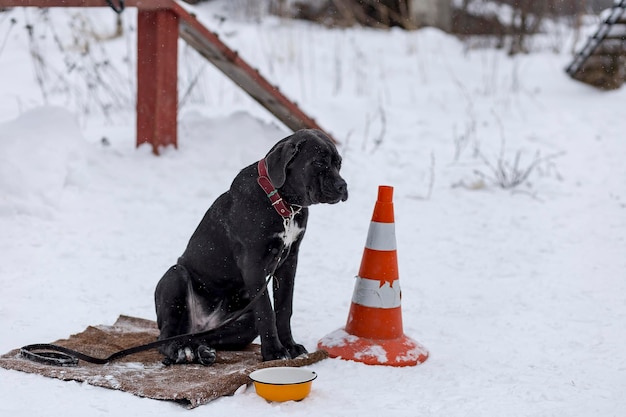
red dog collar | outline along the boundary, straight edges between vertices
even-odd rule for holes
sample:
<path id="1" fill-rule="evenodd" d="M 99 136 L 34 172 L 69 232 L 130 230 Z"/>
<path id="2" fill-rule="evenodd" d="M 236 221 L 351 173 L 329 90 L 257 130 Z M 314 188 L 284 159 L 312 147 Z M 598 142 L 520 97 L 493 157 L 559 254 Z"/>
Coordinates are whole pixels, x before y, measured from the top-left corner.
<path id="1" fill-rule="evenodd" d="M 281 197 L 269 178 L 265 159 L 261 159 L 258 163 L 258 171 L 259 177 L 257 178 L 257 182 L 265 192 L 275 210 L 284 218 L 289 218 L 292 214 L 292 210 L 289 208 Z"/>

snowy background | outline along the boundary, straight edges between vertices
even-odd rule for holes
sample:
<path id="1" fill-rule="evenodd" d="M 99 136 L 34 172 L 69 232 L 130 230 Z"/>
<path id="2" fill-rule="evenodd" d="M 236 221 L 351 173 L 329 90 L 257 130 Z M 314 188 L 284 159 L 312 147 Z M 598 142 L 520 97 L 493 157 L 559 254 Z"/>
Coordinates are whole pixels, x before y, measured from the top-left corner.
<path id="1" fill-rule="evenodd" d="M 335 206 L 314 206 L 300 255 L 293 320 L 294 337 L 312 351 L 321 337 L 344 325 L 379 184 L 393 185 L 405 333 L 427 347 L 431 356 L 422 366 L 403 368 L 375 367 L 329 359 L 311 367 L 319 374 L 310 397 L 299 403 L 269 404 L 254 394 L 254 388 L 188 412 L 174 403 L 143 399 L 121 392 L 0 369 L 0 414 L 8 416 L 204 415 L 377 416 L 626 416 L 626 148 L 625 89 L 605 93 L 571 80 L 563 71 L 571 56 L 573 34 L 564 27 L 532 39 L 533 54 L 509 57 L 502 50 L 474 48 L 433 28 L 414 32 L 336 29 L 274 18 L 250 19 L 220 1 L 193 8 L 197 16 L 340 141 L 351 199 Z M 106 40 L 116 27 L 113 13 L 105 9 L 88 11 L 15 9 L 0 16 L 0 353 L 30 343 L 54 341 L 93 324 L 112 324 L 120 313 L 154 320 L 153 291 L 159 278 L 181 253 L 209 204 L 228 187 L 238 170 L 262 157 L 275 141 L 291 133 L 186 46 L 180 44 L 179 150 L 166 149 L 161 157 L 152 156 L 149 147 L 134 148 L 134 104 L 135 10 L 123 12 L 124 36 Z M 519 172 L 532 168 L 525 182 L 508 190 L 498 187 L 496 171 L 513 172 L 516 159 Z M 591 19 L 585 33 L 595 29 Z"/>

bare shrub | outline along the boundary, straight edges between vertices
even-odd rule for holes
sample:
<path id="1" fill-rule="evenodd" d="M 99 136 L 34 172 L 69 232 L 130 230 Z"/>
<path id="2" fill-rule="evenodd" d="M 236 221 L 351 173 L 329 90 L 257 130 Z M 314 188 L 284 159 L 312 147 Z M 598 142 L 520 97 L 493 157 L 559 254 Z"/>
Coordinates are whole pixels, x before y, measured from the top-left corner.
<path id="1" fill-rule="evenodd" d="M 549 163 L 554 159 L 564 154 L 564 152 L 549 155 L 545 156 L 541 156 L 540 150 L 536 152 L 529 162 L 522 163 L 522 156 L 523 152 L 521 149 L 516 152 L 512 160 L 506 158 L 501 156 L 494 161 L 489 160 L 482 152 L 479 152 L 479 157 L 488 169 L 486 171 L 480 170 L 475 170 L 474 173 L 482 180 L 503 189 L 508 190 L 513 189 L 528 182 L 530 175 L 543 164 Z"/>
<path id="2" fill-rule="evenodd" d="M 97 112 L 109 119 L 112 111 L 134 105 L 134 78 L 128 76 L 133 72 L 126 67 L 132 65 L 129 59 L 121 63 L 113 61 L 105 46 L 105 41 L 120 36 L 122 31 L 119 19 L 112 33 L 107 35 L 99 35 L 87 13 L 73 13 L 68 20 L 69 35 L 61 36 L 49 17 L 49 9 L 40 9 L 35 11 L 24 12 L 25 27 L 28 37 L 30 54 L 32 58 L 36 81 L 42 95 L 43 101 L 46 105 L 54 98 L 61 100 L 84 116 Z"/>
<path id="3" fill-rule="evenodd" d="M 565 152 L 559 152 L 546 155 L 542 155 L 541 150 L 536 150 L 530 158 L 524 157 L 527 153 L 522 147 L 512 154 L 507 151 L 507 143 L 504 125 L 496 112 L 492 110 L 492 115 L 499 126 L 500 134 L 500 148 L 497 155 L 487 155 L 481 148 L 475 127 L 475 116 L 471 114 L 469 126 L 473 127 L 468 136 L 473 139 L 473 152 L 472 157 L 480 161 L 482 167 L 473 170 L 474 178 L 467 180 L 462 180 L 454 183 L 452 187 L 460 187 L 473 190 L 482 189 L 494 186 L 506 190 L 516 189 L 523 185 L 530 186 L 530 177 L 535 172 L 545 176 L 553 176 L 560 180 L 561 177 L 554 163 L 555 159 L 565 154 Z M 466 138 L 462 136 L 454 138 L 455 150 L 455 156 L 454 163 L 458 162 L 463 151 L 467 146 Z"/>

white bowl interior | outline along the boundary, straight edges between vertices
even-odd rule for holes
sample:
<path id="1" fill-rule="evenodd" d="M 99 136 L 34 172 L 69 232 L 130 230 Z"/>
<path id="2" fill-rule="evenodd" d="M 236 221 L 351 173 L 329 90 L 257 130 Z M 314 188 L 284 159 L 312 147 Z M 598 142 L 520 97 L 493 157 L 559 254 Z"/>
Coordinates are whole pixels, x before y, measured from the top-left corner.
<path id="1" fill-rule="evenodd" d="M 252 372 L 249 376 L 254 381 L 262 383 L 278 385 L 295 384 L 308 382 L 314 380 L 317 376 L 316 372 L 296 367 L 274 367 L 272 368 L 266 368 Z"/>

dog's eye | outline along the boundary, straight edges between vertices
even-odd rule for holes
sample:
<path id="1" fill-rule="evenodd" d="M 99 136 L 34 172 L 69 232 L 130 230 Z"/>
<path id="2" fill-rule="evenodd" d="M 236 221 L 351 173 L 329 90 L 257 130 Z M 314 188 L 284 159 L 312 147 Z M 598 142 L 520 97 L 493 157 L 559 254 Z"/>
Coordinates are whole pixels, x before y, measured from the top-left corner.
<path id="1" fill-rule="evenodd" d="M 327 166 L 326 162 L 318 160 L 315 160 L 312 165 L 317 168 L 322 168 L 322 169 L 327 167 Z"/>

